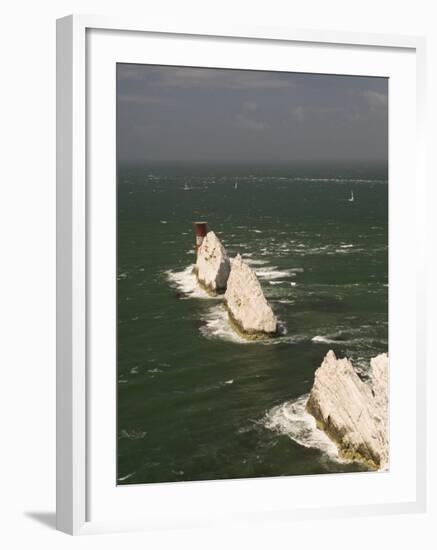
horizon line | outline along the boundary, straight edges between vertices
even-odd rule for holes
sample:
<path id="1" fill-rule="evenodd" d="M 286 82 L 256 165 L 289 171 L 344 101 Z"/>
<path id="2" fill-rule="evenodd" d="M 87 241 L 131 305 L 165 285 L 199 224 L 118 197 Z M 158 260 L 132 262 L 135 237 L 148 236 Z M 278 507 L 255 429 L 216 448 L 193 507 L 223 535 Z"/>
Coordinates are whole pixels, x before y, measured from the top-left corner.
<path id="1" fill-rule="evenodd" d="M 378 158 L 340 159 L 304 159 L 282 160 L 251 160 L 243 159 L 239 160 L 223 159 L 165 159 L 161 160 L 155 159 L 134 159 L 121 158 L 116 160 L 117 162 L 156 163 L 194 163 L 203 164 L 207 163 L 224 164 L 254 164 L 258 165 L 263 164 L 289 164 L 303 162 L 312 162 L 316 163 L 321 162 L 380 162 L 388 163 L 389 159 L 385 158 Z"/>

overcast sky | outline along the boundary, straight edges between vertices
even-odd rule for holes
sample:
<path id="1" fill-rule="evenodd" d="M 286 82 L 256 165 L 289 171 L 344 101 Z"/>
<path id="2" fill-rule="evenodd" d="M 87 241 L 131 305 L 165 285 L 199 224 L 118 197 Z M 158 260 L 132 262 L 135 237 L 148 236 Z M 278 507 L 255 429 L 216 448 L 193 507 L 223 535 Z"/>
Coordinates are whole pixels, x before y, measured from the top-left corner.
<path id="1" fill-rule="evenodd" d="M 117 124 L 118 158 L 122 160 L 157 161 L 174 160 L 227 161 L 347 160 L 386 160 L 388 152 L 388 80 L 382 78 L 321 75 L 217 69 L 118 64 L 118 120 Z"/>

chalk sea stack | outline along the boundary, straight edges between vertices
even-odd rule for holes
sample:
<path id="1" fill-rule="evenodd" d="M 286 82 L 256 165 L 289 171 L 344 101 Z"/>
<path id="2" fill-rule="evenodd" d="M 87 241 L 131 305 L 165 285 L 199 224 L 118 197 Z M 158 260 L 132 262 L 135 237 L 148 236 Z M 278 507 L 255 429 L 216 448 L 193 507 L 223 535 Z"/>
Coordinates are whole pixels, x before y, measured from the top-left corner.
<path id="1" fill-rule="evenodd" d="M 219 292 L 223 292 L 226 288 L 227 283 L 231 268 L 229 258 L 224 247 L 217 236 L 213 231 L 209 231 L 203 239 L 201 244 L 198 249 L 197 258 L 195 269 L 199 283 L 205 287 L 210 293 L 215 294 Z"/>
<path id="2" fill-rule="evenodd" d="M 231 320 L 239 332 L 246 336 L 253 338 L 258 338 L 277 334 L 277 320 L 273 312 L 271 307 L 265 298 L 260 284 L 255 274 L 249 266 L 244 262 L 239 254 L 232 260 L 230 274 L 227 283 L 227 287 L 224 298 Z"/>
<path id="3" fill-rule="evenodd" d="M 320 367 L 316 370 L 314 382 L 307 404 L 307 409 L 315 418 L 319 427 L 337 444 L 340 453 L 343 457 L 362 462 L 372 469 L 387 469 L 388 463 L 388 354 L 381 354 L 370 360 L 369 382 L 362 381 L 347 358 L 337 359 L 334 353 L 331 349 L 325 357 Z"/>

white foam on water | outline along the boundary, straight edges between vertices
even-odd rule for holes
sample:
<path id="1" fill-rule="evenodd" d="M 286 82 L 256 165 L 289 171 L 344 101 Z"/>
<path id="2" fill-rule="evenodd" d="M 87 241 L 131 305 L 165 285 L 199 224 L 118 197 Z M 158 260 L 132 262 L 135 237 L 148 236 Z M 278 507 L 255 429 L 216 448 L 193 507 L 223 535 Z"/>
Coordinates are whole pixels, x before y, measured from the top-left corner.
<path id="1" fill-rule="evenodd" d="M 322 336 L 317 335 L 312 338 L 311 341 L 315 343 L 333 343 L 333 340 L 327 338 Z"/>
<path id="2" fill-rule="evenodd" d="M 122 477 L 117 478 L 117 481 L 124 481 L 128 479 L 134 475 L 135 475 L 136 472 L 132 472 L 132 473 L 126 475 Z"/>
<path id="3" fill-rule="evenodd" d="M 339 462 L 346 462 L 339 457 L 338 450 L 335 444 L 323 431 L 318 429 L 314 417 L 306 411 L 306 405 L 308 398 L 308 393 L 294 400 L 284 403 L 271 409 L 266 415 L 263 422 L 264 426 L 268 429 L 287 436 L 302 447 L 318 449 L 326 454 L 332 459 Z"/>
<path id="4" fill-rule="evenodd" d="M 204 299 L 215 299 L 215 297 L 211 297 L 205 290 L 201 288 L 193 271 L 193 264 L 180 271 L 169 270 L 165 272 L 167 278 L 172 286 L 176 287 L 184 296 L 185 299 L 193 298 Z"/>
<path id="5" fill-rule="evenodd" d="M 250 256 L 252 254 L 248 254 L 244 253 L 243 256 L 244 261 L 249 265 L 255 265 L 253 266 L 260 265 L 265 265 L 269 263 L 267 260 L 263 260 L 251 259 L 252 258 L 247 259 L 246 256 Z"/>
<path id="6" fill-rule="evenodd" d="M 278 328 L 279 336 L 270 338 L 260 339 L 251 339 L 240 336 L 232 327 L 229 321 L 229 317 L 225 308 L 221 304 L 212 307 L 200 318 L 205 324 L 199 329 L 201 334 L 205 337 L 211 339 L 219 339 L 239 344 L 252 345 L 256 344 L 261 345 L 275 345 L 283 343 L 297 344 L 310 338 L 306 335 L 288 335 L 286 326 L 282 321 L 278 320 Z"/>
<path id="7" fill-rule="evenodd" d="M 280 269 L 276 266 L 269 267 L 265 267 L 254 270 L 258 278 L 269 281 L 274 280 L 295 276 L 293 271 L 288 269 L 283 269 L 285 270 Z"/>
<path id="8" fill-rule="evenodd" d="M 388 181 L 384 179 L 362 179 L 364 178 L 353 179 L 348 177 L 344 177 L 338 176 L 340 177 L 323 178 L 301 177 L 296 177 L 291 179 L 291 181 L 296 181 L 319 182 L 328 183 L 330 182 L 348 184 L 346 185 L 355 184 L 367 183 L 378 184 L 383 184 Z"/>
<path id="9" fill-rule="evenodd" d="M 147 434 L 147 432 L 138 430 L 130 430 L 132 431 L 125 430 L 121 430 L 119 437 L 122 438 L 126 438 L 131 440 L 135 440 L 144 438 Z"/>
<path id="10" fill-rule="evenodd" d="M 200 318 L 205 322 L 205 325 L 200 328 L 200 333 L 207 338 L 217 339 L 221 339 L 235 343 L 246 344 L 252 343 L 253 341 L 242 337 L 237 334 L 230 324 L 228 314 L 224 307 L 220 304 L 210 308 L 208 312 Z"/>
<path id="11" fill-rule="evenodd" d="M 361 251 L 361 249 L 356 249 L 354 245 L 339 245 L 337 248 L 334 244 L 329 244 L 321 246 L 307 246 L 303 244 L 297 244 L 293 250 L 294 254 L 298 254 L 304 256 L 327 255 L 332 255 L 336 253 L 356 253 Z"/>
<path id="12" fill-rule="evenodd" d="M 328 336 L 323 336 L 317 335 L 312 338 L 311 339 L 312 342 L 316 343 L 337 344 L 344 344 L 348 341 L 344 340 L 337 340 Z"/>
<path id="13" fill-rule="evenodd" d="M 288 328 L 284 325 L 280 330 L 281 332 L 279 337 L 272 338 L 258 341 L 263 345 L 276 345 L 285 344 L 296 345 L 306 341 L 308 341 L 308 336 L 304 334 L 288 334 Z"/>
<path id="14" fill-rule="evenodd" d="M 355 333 L 358 337 L 366 327 L 363 324 L 360 328 L 356 329 L 350 329 L 346 330 L 340 329 L 337 333 L 333 333 L 324 335 L 317 335 L 311 338 L 311 341 L 315 343 L 342 344 L 350 344 L 351 342 L 358 343 L 363 342 L 367 340 L 367 338 L 358 338 L 353 336 Z"/>

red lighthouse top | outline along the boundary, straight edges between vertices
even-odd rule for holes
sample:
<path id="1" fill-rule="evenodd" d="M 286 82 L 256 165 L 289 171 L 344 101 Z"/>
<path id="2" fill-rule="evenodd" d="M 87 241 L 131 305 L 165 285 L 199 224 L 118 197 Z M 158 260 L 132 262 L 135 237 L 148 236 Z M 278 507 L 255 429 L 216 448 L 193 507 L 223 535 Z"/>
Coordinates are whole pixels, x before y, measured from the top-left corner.
<path id="1" fill-rule="evenodd" d="M 205 221 L 196 221 L 194 222 L 193 222 L 196 227 L 196 235 L 199 236 L 206 236 L 208 229 L 208 223 Z"/>
<path id="2" fill-rule="evenodd" d="M 193 222 L 195 226 L 196 236 L 196 252 L 197 254 L 199 248 L 202 243 L 202 242 L 208 231 L 208 223 L 205 221 L 197 221 Z"/>

